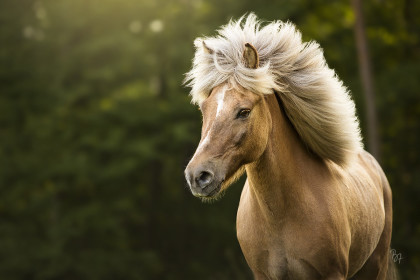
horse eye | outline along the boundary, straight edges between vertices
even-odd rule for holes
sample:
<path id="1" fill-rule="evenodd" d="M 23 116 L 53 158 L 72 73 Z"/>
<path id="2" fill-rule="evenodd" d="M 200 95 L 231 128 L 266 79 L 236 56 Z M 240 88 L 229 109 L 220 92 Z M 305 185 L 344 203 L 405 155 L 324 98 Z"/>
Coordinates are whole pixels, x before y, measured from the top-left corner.
<path id="1" fill-rule="evenodd" d="M 248 117 L 251 111 L 250 109 L 242 109 L 238 112 L 237 117 L 238 118 L 244 119 Z"/>

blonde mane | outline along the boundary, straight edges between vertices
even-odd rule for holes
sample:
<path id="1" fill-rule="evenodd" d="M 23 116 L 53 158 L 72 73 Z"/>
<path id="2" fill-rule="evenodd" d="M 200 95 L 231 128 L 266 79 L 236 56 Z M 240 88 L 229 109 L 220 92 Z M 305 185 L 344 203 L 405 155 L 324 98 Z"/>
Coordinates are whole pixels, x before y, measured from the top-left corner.
<path id="1" fill-rule="evenodd" d="M 279 93 L 287 115 L 303 141 L 309 149 L 323 159 L 330 160 L 341 166 L 347 165 L 362 148 L 359 123 L 355 113 L 355 106 L 348 92 L 336 75 L 334 71 L 327 66 L 322 50 L 316 42 L 302 42 L 301 33 L 297 31 L 294 25 L 288 22 L 274 21 L 262 27 L 256 16 L 252 13 L 245 18 L 241 17 L 238 21 L 231 21 L 219 30 L 219 35 L 215 37 L 199 38 L 195 40 L 196 51 L 192 69 L 186 74 L 185 83 L 192 88 L 191 93 L 193 103 L 200 104 L 207 98 L 212 88 L 226 82 L 237 88 L 242 87 L 260 94 L 271 94 L 275 91 Z M 245 67 L 242 55 L 247 42 L 255 47 L 259 56 L 259 68 L 252 69 Z"/>

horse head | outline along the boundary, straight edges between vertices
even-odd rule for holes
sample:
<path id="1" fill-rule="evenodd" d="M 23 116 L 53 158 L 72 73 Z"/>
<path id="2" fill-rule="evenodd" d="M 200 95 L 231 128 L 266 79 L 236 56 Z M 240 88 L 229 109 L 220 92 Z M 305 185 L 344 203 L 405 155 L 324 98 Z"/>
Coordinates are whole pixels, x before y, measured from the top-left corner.
<path id="1" fill-rule="evenodd" d="M 185 172 L 186 179 L 192 192 L 196 196 L 204 198 L 215 197 L 224 190 L 243 173 L 245 164 L 252 162 L 258 159 L 264 151 L 268 141 L 268 137 L 271 126 L 271 119 L 265 98 L 263 94 L 256 93 L 241 87 L 233 86 L 227 81 L 212 89 L 209 95 L 199 106 L 203 116 L 203 122 L 201 138 L 199 145 Z M 258 68 L 258 53 L 252 45 L 246 43 L 244 47 L 242 63 L 248 68 L 254 69 Z M 212 53 L 208 48 L 203 41 L 203 46 L 207 52 Z"/>

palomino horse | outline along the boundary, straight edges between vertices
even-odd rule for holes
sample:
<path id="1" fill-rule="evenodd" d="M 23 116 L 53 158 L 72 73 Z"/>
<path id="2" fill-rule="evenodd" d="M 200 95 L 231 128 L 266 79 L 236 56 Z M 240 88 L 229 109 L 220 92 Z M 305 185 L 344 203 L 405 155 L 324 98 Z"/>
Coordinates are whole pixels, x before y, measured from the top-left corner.
<path id="1" fill-rule="evenodd" d="M 315 43 L 302 43 L 300 34 L 291 23 L 273 22 L 261 28 L 254 14 L 222 27 L 217 37 L 196 40 L 197 49 L 192 69 L 185 78 L 191 88 L 192 101 L 199 105 L 203 115 L 202 139 L 184 174 L 193 194 L 206 200 L 218 196 L 246 170 L 247 180 L 243 189 L 237 215 L 237 236 L 246 259 L 257 279 L 395 279 L 389 255 L 392 221 L 391 189 L 381 168 L 374 158 L 362 148 L 358 122 L 353 101 L 333 71 L 326 64 L 320 47 Z"/>

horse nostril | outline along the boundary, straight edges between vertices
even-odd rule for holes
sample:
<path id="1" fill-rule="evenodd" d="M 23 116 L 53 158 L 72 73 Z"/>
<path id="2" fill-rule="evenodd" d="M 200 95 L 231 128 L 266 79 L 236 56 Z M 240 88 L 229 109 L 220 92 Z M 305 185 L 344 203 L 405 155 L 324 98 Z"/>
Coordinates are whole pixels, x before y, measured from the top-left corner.
<path id="1" fill-rule="evenodd" d="M 201 188 L 205 188 L 207 186 L 211 183 L 213 179 L 213 175 L 211 173 L 204 171 L 200 173 L 200 174 L 196 179 L 196 181 L 199 187 Z"/>

